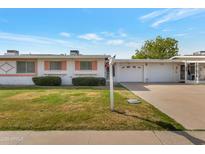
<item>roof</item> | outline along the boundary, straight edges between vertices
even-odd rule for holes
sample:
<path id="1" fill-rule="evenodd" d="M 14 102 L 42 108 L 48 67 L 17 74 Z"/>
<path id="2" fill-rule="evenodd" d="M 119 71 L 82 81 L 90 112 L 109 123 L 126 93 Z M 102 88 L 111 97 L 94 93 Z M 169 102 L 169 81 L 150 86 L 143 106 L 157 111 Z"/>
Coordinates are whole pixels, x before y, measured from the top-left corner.
<path id="1" fill-rule="evenodd" d="M 181 59 L 186 60 L 190 59 L 194 60 L 201 59 L 205 60 L 205 56 L 200 55 L 194 56 L 196 55 L 186 55 L 182 56 L 175 56 L 169 59 Z"/>
<path id="2" fill-rule="evenodd" d="M 44 58 L 49 59 L 55 58 L 58 59 L 70 59 L 85 58 L 92 58 L 90 59 L 95 58 L 102 59 L 110 57 L 110 55 L 62 55 L 46 54 L 22 54 L 18 55 L 0 55 L 0 59 L 46 59 Z"/>
<path id="3" fill-rule="evenodd" d="M 164 63 L 179 62 L 183 62 L 183 60 L 179 60 L 165 59 L 115 59 L 114 62 L 122 62 L 135 63 L 133 62 L 139 63 L 137 62 L 141 63 L 139 62 L 152 63 L 156 63 L 154 62 L 160 63 Z"/>

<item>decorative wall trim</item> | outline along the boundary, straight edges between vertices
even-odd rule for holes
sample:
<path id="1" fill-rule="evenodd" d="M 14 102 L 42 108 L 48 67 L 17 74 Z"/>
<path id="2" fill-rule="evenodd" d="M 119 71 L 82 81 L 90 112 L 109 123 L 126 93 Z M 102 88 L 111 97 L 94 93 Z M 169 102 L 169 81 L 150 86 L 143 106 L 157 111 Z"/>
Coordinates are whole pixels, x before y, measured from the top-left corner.
<path id="1" fill-rule="evenodd" d="M 1 70 L 6 73 L 7 73 L 13 69 L 16 68 L 7 62 L 6 62 L 1 65 L 0 66 L 0 70 Z M 8 65 L 10 68 L 6 70 L 3 68 L 5 65 Z"/>

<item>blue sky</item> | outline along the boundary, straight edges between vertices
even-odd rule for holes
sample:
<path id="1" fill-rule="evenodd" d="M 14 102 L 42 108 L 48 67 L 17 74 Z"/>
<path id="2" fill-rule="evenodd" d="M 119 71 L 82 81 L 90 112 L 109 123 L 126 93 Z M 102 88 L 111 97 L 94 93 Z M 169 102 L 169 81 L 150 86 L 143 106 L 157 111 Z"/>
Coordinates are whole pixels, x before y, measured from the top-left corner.
<path id="1" fill-rule="evenodd" d="M 23 53 L 54 53 L 52 54 L 69 53 L 69 49 L 78 49 L 83 54 L 104 54 L 117 55 L 117 58 L 130 58 L 134 53 L 135 49 L 139 49 L 145 40 L 154 38 L 158 35 L 165 37 L 175 37 L 179 42 L 180 54 L 189 54 L 196 51 L 205 50 L 205 9 L 0 9 L 0 54 L 2 54 L 8 49 L 16 49 Z"/>

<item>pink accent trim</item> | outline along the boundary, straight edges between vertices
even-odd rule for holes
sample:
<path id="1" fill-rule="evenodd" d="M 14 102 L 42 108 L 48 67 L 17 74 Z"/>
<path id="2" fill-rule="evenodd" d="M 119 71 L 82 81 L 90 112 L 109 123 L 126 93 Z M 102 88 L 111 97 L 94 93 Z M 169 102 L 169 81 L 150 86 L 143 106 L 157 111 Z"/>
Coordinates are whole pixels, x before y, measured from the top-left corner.
<path id="1" fill-rule="evenodd" d="M 36 74 L 0 74 L 0 76 L 36 76 Z"/>
<path id="2" fill-rule="evenodd" d="M 80 61 L 75 61 L 75 70 L 80 70 Z"/>
<path id="3" fill-rule="evenodd" d="M 67 70 L 67 61 L 61 61 L 61 70 Z"/>
<path id="4" fill-rule="evenodd" d="M 92 61 L 92 70 L 97 70 L 97 61 Z"/>

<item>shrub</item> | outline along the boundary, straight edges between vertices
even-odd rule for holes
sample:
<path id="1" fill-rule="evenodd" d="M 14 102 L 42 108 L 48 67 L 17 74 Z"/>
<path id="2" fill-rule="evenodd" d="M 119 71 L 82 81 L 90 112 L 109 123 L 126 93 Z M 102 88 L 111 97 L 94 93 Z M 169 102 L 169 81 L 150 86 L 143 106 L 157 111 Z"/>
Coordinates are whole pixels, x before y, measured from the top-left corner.
<path id="1" fill-rule="evenodd" d="M 76 77 L 72 79 L 72 81 L 73 85 L 78 86 L 105 86 L 106 84 L 106 82 L 105 78 L 101 77 Z"/>
<path id="2" fill-rule="evenodd" d="M 41 77 L 33 77 L 32 79 L 35 85 L 44 86 L 57 86 L 61 85 L 61 78 L 57 76 L 43 76 Z"/>

